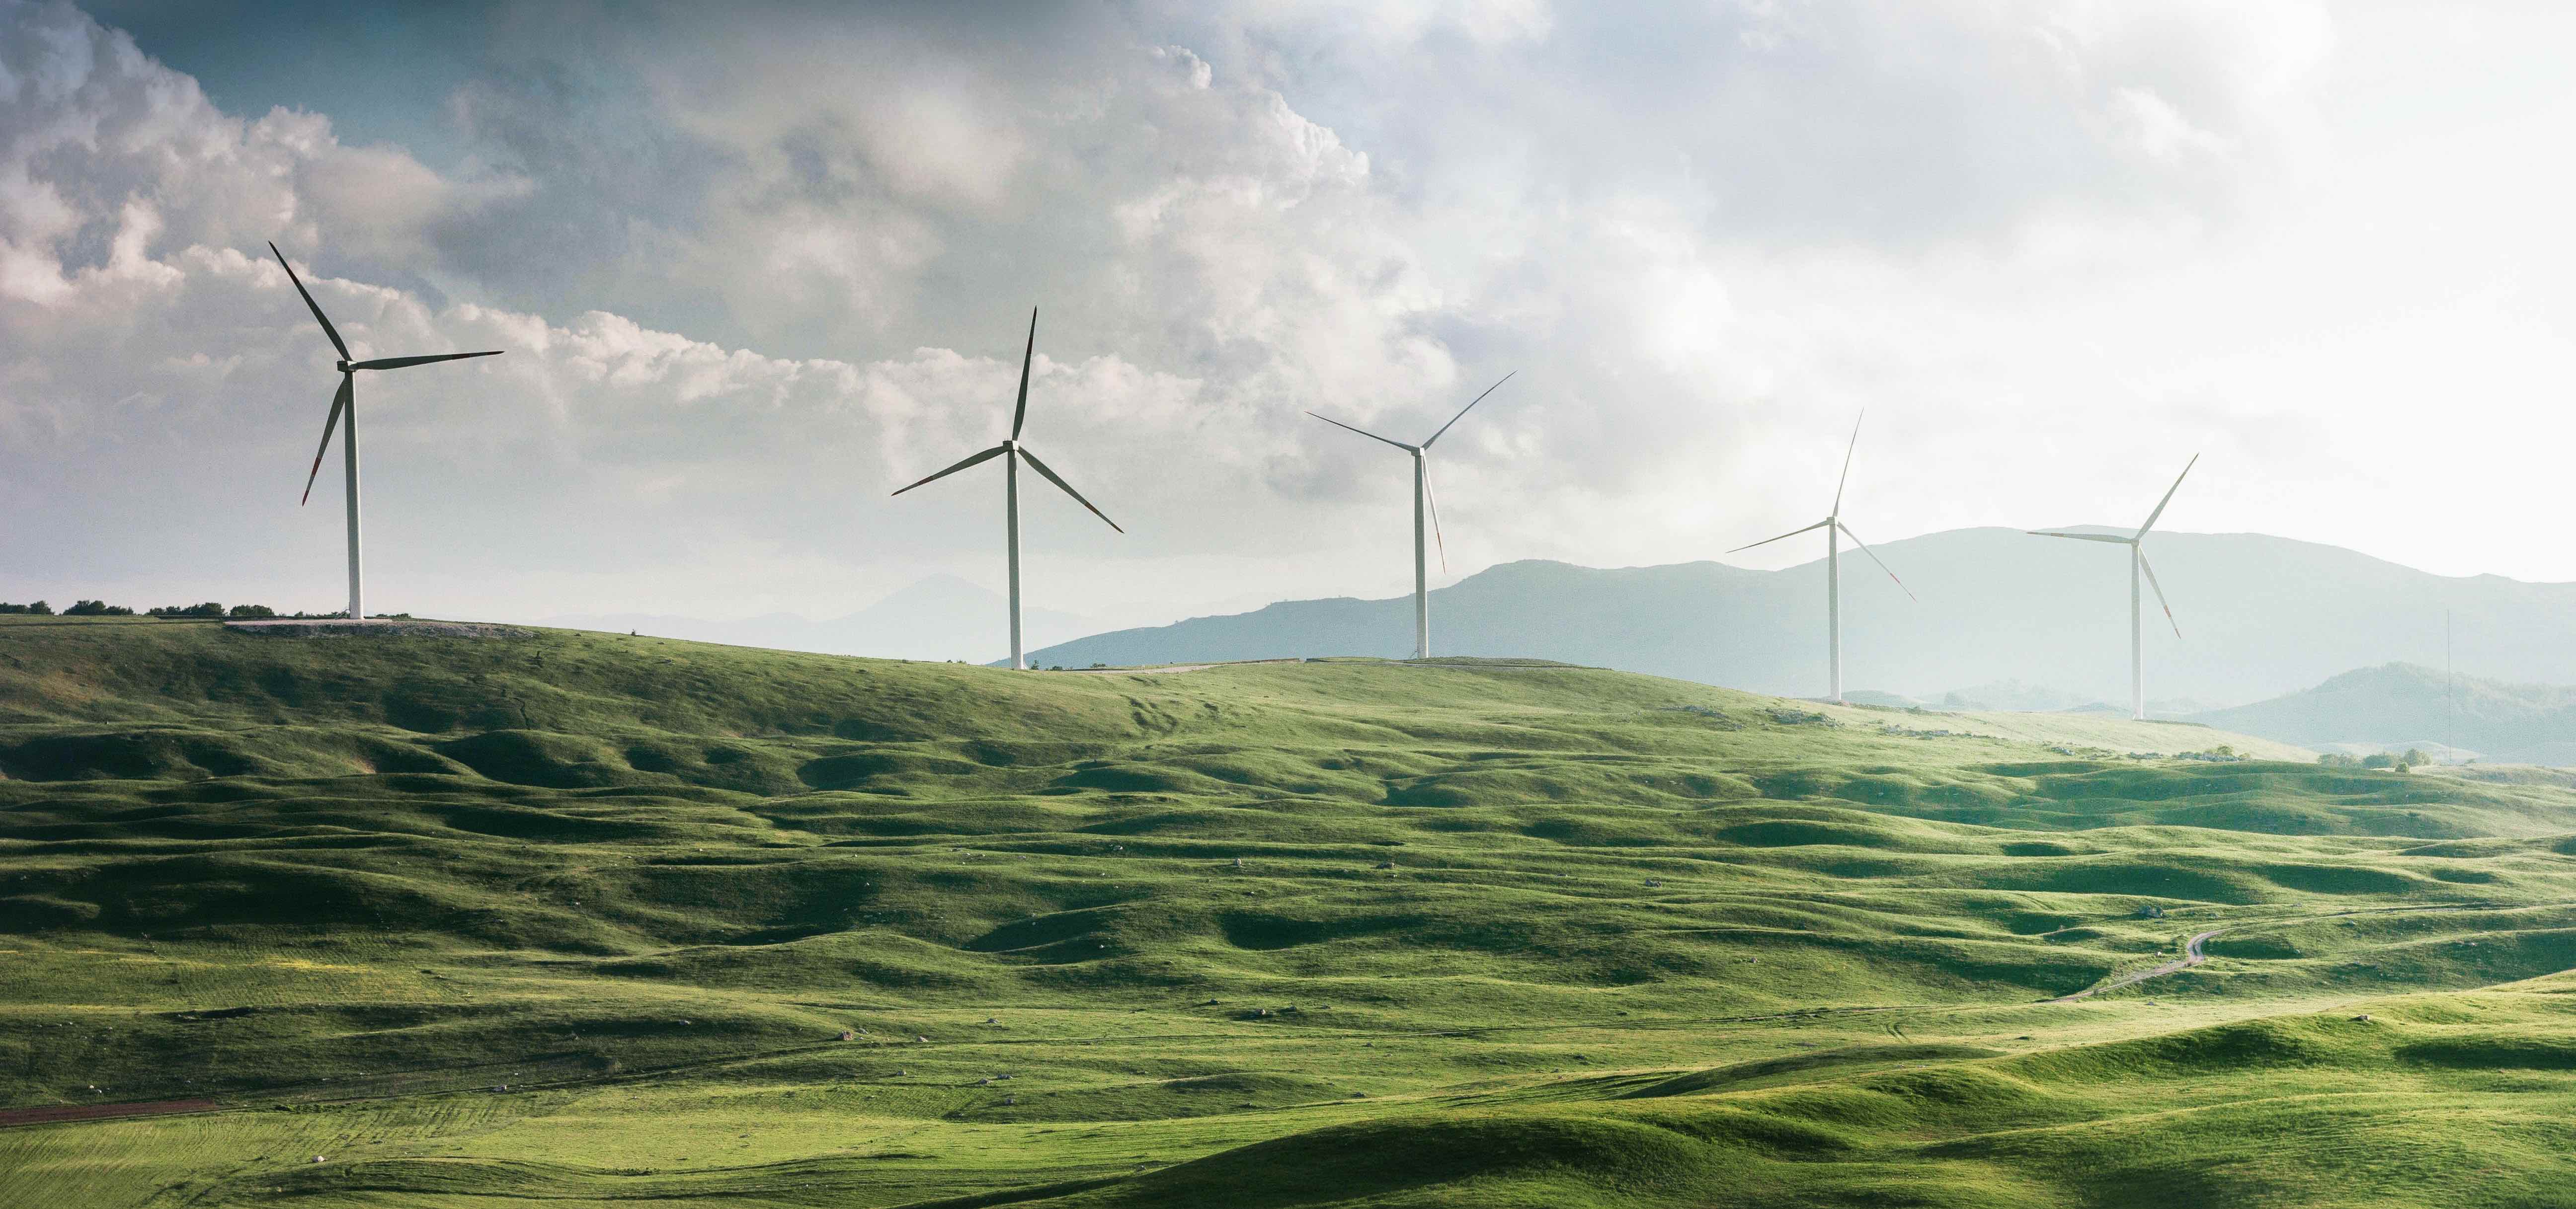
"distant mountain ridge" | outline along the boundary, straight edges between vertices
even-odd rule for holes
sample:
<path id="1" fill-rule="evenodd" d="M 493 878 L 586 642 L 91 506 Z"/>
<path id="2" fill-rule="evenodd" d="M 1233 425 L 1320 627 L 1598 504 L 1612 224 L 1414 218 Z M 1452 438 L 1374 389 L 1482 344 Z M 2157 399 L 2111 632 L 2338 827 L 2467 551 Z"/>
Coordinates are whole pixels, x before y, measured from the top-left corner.
<path id="1" fill-rule="evenodd" d="M 2153 557 L 2185 638 L 2178 639 L 2148 597 L 2147 688 L 2150 699 L 2244 704 L 2296 691 L 2353 668 L 2396 661 L 2441 662 L 2445 609 L 2457 618 L 2459 667 L 2478 676 L 2576 681 L 2576 585 L 2438 576 L 2340 548 L 2263 534 L 2159 533 Z M 2128 700 L 2128 574 L 2118 553 L 1994 527 L 1932 533 L 1875 547 L 1920 598 L 1913 601 L 1873 568 L 1844 575 L 1846 683 L 1938 703 L 1960 684 L 2012 689 L 2027 702 Z M 1498 565 L 1433 593 L 1433 647 L 1438 654 L 1535 656 L 1801 697 L 1823 692 L 1825 675 L 1824 565 L 1819 561 L 1767 572 L 1707 562 L 1604 570 L 1536 560 Z M 1343 598 L 1280 602 L 1252 612 L 1104 633 L 1036 650 L 1039 665 L 1133 664 L 1334 655 L 1407 656 L 1412 637 L 1409 599 Z"/>
<path id="2" fill-rule="evenodd" d="M 2304 746 L 2396 751 L 2415 746 L 2434 752 L 2451 740 L 2489 762 L 2576 765 L 2576 685 L 2516 684 L 2466 675 L 2447 680 L 2442 669 L 2406 663 L 2392 663 L 2343 673 L 2306 690 L 2254 704 L 2193 715 L 2189 720 Z"/>

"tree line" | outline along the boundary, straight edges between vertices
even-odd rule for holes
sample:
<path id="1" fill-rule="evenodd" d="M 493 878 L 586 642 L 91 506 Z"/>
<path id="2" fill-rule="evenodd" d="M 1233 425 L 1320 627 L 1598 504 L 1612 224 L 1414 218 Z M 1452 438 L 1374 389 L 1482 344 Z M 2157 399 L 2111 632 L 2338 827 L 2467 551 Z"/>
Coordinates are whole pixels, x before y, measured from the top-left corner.
<path id="1" fill-rule="evenodd" d="M 227 607 L 217 601 L 189 605 L 166 605 L 145 610 L 143 615 L 159 618 L 235 619 L 264 619 L 284 616 L 294 619 L 319 619 L 340 616 L 336 613 L 310 614 L 299 611 L 290 615 L 281 615 L 270 606 L 258 604 L 238 604 Z M 121 617 L 138 615 L 134 608 L 84 598 L 58 611 L 44 599 L 23 604 L 0 601 L 0 615 L 19 615 L 85 617 Z"/>
<path id="2" fill-rule="evenodd" d="M 2357 756 L 2339 753 L 2327 753 L 2320 756 L 2318 761 L 2320 765 L 2374 769 L 2390 769 L 2401 772 L 2411 771 L 2413 767 L 2433 762 L 2431 757 L 2419 748 L 2411 748 L 2402 753 L 2384 751 L 2364 756 Z"/>

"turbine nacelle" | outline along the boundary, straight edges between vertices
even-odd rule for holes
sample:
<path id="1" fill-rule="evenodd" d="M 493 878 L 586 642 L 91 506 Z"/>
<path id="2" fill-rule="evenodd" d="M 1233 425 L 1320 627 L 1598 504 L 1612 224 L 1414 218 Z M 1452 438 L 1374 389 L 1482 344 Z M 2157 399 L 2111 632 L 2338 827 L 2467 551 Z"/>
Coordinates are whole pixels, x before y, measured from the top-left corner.
<path id="1" fill-rule="evenodd" d="M 298 293 L 338 354 L 334 367 L 343 379 L 334 396 L 327 415 L 325 429 L 304 490 L 303 500 L 307 503 L 323 457 L 344 412 L 352 411 L 354 374 L 357 370 L 383 370 L 500 354 L 500 350 L 373 359 L 364 361 L 351 361 L 349 347 L 272 241 L 270 247 Z M 354 463 L 350 474 L 354 483 Z"/>

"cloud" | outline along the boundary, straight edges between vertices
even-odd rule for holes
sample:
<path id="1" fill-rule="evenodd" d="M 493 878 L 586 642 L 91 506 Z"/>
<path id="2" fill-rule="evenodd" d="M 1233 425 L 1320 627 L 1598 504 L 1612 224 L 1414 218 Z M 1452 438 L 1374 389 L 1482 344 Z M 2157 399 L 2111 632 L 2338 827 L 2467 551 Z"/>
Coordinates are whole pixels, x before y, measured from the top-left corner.
<path id="1" fill-rule="evenodd" d="M 263 248 L 277 238 L 354 341 L 384 353 L 506 347 L 504 358 L 371 376 L 361 400 L 394 574 L 475 610 L 598 611 L 554 593 L 616 591 L 709 612 L 746 594 L 809 611 L 932 567 L 989 570 L 994 488 L 965 477 L 888 504 L 881 495 L 1002 435 L 1027 306 L 1042 307 L 1029 440 L 1137 537 L 1121 541 L 1069 509 L 1035 519 L 1064 576 L 1178 609 L 1217 594 L 1375 589 L 1402 579 L 1400 476 L 1304 410 L 1421 436 L 1507 369 L 1522 374 L 1442 443 L 1442 503 L 1460 570 L 1523 554 L 1612 562 L 1697 557 L 1750 517 L 1713 499 L 1711 482 L 1763 501 L 1803 485 L 1828 454 L 1780 453 L 1891 393 L 1960 407 L 1993 428 L 1888 422 L 1927 459 L 1970 457 L 1997 430 L 2058 424 L 2041 392 L 2094 367 L 2080 349 L 2011 361 L 2069 331 L 2034 298 L 2210 240 L 2295 159 L 2326 34 L 2313 6 L 1741 3 L 1655 11 L 1533 3 L 1142 5 L 1040 11 L 1013 27 L 958 10 L 640 8 L 611 27 L 572 9 L 507 8 L 449 108 L 462 154 L 436 169 L 396 146 L 343 146 L 321 113 L 224 114 L 190 81 L 64 5 L 0 3 L 0 427 L 46 460 L 0 493 L 54 534 L 0 539 L 16 565 L 134 577 L 282 576 L 326 601 L 335 530 L 287 507 L 331 387 L 326 350 Z M 2085 481 L 2098 463 L 2051 468 L 2031 491 Z M 1884 490 L 1926 494 L 1939 476 L 1916 470 Z M 150 482 L 157 509 L 117 497 Z"/>
<path id="2" fill-rule="evenodd" d="M 281 110 L 249 121 L 216 111 L 193 80 L 146 58 L 125 33 L 102 28 L 68 4 L 9 0 L 0 13 L 0 176 L 0 293 L 29 302 L 59 299 L 72 288 L 68 277 L 111 261 L 192 246 L 256 246 L 265 239 L 310 247 L 328 230 L 336 254 L 381 263 L 424 254 L 438 224 L 459 220 L 498 200 L 525 194 L 527 182 L 507 177 L 462 181 L 441 177 L 398 148 L 342 146 L 324 116 Z"/>

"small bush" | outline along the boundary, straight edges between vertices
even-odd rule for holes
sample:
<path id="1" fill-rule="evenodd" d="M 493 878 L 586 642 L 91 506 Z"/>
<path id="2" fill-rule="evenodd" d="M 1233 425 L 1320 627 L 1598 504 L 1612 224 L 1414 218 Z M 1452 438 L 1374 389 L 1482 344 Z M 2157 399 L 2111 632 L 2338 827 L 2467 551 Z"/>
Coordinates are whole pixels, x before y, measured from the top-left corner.
<path id="1" fill-rule="evenodd" d="M 226 615 L 225 606 L 214 601 L 199 604 L 183 606 L 176 605 L 156 607 L 148 611 L 150 616 L 161 618 L 220 618 Z"/>
<path id="2" fill-rule="evenodd" d="M 133 616 L 135 611 L 128 607 L 110 605 L 98 600 L 79 600 L 72 606 L 62 611 L 64 616 Z"/>
<path id="3" fill-rule="evenodd" d="M 54 614 L 54 610 L 46 601 L 38 600 L 28 604 L 16 604 L 0 602 L 0 615 L 29 615 L 50 616 Z"/>
<path id="4" fill-rule="evenodd" d="M 272 608 L 264 605 L 242 604 L 232 606 L 228 611 L 228 616 L 235 618 L 272 618 L 277 615 Z"/>

